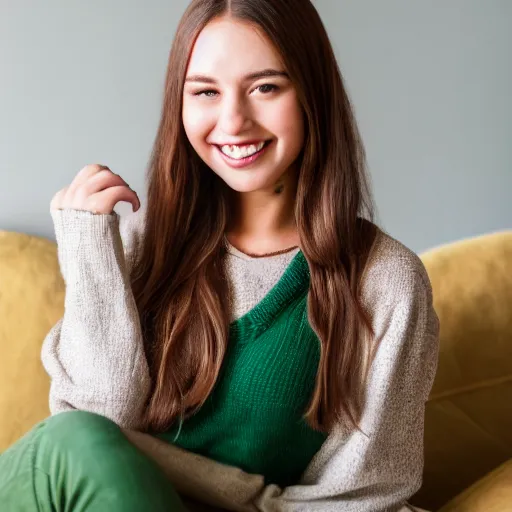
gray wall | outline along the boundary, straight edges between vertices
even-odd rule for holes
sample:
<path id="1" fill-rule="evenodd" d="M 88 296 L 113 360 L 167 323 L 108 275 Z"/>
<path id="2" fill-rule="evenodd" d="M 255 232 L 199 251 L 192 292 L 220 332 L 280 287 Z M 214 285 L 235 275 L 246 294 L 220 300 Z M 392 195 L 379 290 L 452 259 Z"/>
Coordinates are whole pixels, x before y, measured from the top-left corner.
<path id="1" fill-rule="evenodd" d="M 329 30 L 365 141 L 382 226 L 417 252 L 449 241 L 512 227 L 512 56 L 512 3 L 508 0 L 385 0 L 316 0 L 316 4 Z M 54 237 L 48 205 L 54 193 L 68 183 L 85 163 L 105 163 L 128 180 L 131 186 L 141 193 L 146 165 L 157 126 L 167 57 L 176 24 L 188 1 L 74 1 L 0 0 L 0 228 Z"/>

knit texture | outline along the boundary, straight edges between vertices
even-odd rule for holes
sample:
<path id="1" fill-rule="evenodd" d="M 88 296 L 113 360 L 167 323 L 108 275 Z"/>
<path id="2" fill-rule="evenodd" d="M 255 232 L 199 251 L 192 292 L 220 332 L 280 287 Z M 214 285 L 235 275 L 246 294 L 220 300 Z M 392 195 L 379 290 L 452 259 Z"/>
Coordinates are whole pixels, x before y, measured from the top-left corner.
<path id="1" fill-rule="evenodd" d="M 42 348 L 42 361 L 51 378 L 50 407 L 52 414 L 71 409 L 80 409 L 104 415 L 123 427 L 128 438 L 159 465 L 179 492 L 209 505 L 237 511 L 288 512 L 393 512 L 401 509 L 420 486 L 423 466 L 423 441 L 424 407 L 432 385 L 437 363 L 440 324 L 433 308 L 431 287 L 425 268 L 417 255 L 389 236 L 380 231 L 369 259 L 362 285 L 362 301 L 372 323 L 378 348 L 370 372 L 359 431 L 349 431 L 339 425 L 334 428 L 310 462 L 297 483 L 286 486 L 265 483 L 264 476 L 222 463 L 137 431 L 143 407 L 149 392 L 149 372 L 145 358 L 138 314 L 129 284 L 128 271 L 137 253 L 144 224 L 143 210 L 124 217 L 120 227 L 118 214 L 96 215 L 81 210 L 52 211 L 57 239 L 60 265 L 66 284 L 65 314 L 47 335 Z M 246 268 L 228 266 L 228 278 L 239 291 L 246 282 Z"/>
<path id="2" fill-rule="evenodd" d="M 316 452 L 321 448 L 326 436 L 310 428 L 304 420 L 303 416 L 312 395 L 319 359 L 319 341 L 308 322 L 306 301 L 309 282 L 309 269 L 303 254 L 299 251 L 277 283 L 257 305 L 231 324 L 228 349 L 217 384 L 207 401 L 196 415 L 159 437 L 186 449 L 224 463 L 239 467 L 250 473 L 262 474 L 267 482 L 286 486 L 297 482 Z"/>
<path id="3" fill-rule="evenodd" d="M 280 256 L 262 257 L 253 257 L 243 253 L 227 242 L 228 257 L 226 259 L 227 275 L 238 277 L 229 279 L 230 293 L 231 320 L 236 320 L 248 312 L 257 304 L 262 301 L 267 294 L 278 282 L 288 266 L 299 251 L 298 247 Z"/>

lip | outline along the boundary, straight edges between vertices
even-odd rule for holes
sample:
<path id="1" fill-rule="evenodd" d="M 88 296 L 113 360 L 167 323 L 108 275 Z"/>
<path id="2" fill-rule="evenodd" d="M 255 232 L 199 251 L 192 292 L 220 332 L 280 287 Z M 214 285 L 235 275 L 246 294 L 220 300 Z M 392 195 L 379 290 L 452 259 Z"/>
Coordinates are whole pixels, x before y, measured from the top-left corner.
<path id="1" fill-rule="evenodd" d="M 233 168 L 238 169 L 244 168 L 252 164 L 264 154 L 272 143 L 272 140 L 267 140 L 264 145 L 262 149 L 258 152 L 248 157 L 237 160 L 230 157 L 224 154 L 221 150 L 221 146 L 214 145 L 221 156 L 228 165 Z"/>
<path id="2" fill-rule="evenodd" d="M 221 147 L 226 145 L 235 146 L 239 146 L 241 147 L 251 145 L 256 145 L 262 142 L 268 143 L 270 139 L 252 139 L 252 140 L 233 142 L 214 143 L 212 144 Z"/>

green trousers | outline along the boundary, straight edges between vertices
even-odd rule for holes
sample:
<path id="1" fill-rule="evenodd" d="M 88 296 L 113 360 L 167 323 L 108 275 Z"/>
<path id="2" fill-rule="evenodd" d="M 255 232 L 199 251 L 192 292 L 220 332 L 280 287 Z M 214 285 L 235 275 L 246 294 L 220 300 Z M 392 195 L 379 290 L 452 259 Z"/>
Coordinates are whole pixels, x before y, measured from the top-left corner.
<path id="1" fill-rule="evenodd" d="M 9 512 L 179 512 L 186 510 L 178 495 L 157 465 L 134 447 L 125 437 L 117 425 L 104 417 L 81 411 L 71 411 L 58 414 L 40 423 L 0 456 L 0 511 Z"/>

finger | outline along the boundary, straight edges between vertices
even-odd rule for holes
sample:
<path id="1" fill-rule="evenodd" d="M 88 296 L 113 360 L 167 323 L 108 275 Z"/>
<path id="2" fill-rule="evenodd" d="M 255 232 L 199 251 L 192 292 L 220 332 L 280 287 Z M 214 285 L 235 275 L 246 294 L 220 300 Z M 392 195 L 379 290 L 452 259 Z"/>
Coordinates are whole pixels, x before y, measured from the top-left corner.
<path id="1" fill-rule="evenodd" d="M 50 211 L 54 210 L 58 210 L 63 208 L 63 200 L 65 195 L 67 191 L 67 187 L 58 191 L 53 197 L 50 204 Z"/>
<path id="2" fill-rule="evenodd" d="M 93 175 L 78 187 L 75 191 L 85 197 L 101 191 L 107 188 L 115 186 L 125 186 L 129 188 L 129 186 L 124 179 L 120 176 L 111 172 L 110 170 L 104 169 Z"/>
<path id="3" fill-rule="evenodd" d="M 92 195 L 87 199 L 87 209 L 94 213 L 111 213 L 118 202 L 127 202 L 132 204 L 132 208 L 135 213 L 140 207 L 140 201 L 135 191 L 126 186 L 113 186 Z"/>
<path id="4" fill-rule="evenodd" d="M 89 164 L 82 168 L 77 174 L 70 185 L 69 188 L 73 191 L 79 186 L 83 184 L 86 181 L 92 176 L 104 169 L 110 170 L 109 167 L 101 164 Z"/>

